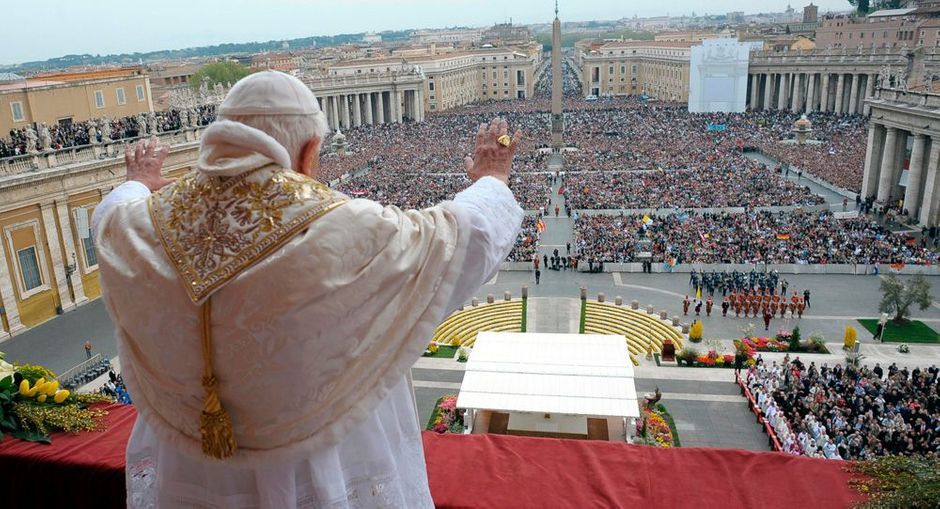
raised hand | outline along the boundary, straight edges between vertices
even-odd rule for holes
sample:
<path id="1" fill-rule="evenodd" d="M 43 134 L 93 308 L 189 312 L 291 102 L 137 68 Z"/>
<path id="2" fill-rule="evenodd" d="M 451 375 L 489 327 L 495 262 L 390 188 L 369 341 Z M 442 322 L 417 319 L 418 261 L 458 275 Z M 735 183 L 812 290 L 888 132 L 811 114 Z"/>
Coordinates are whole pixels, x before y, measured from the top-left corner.
<path id="1" fill-rule="evenodd" d="M 137 142 L 133 150 L 130 145 L 125 145 L 125 162 L 127 171 L 126 180 L 140 182 L 147 186 L 150 191 L 154 192 L 169 184 L 173 181 L 162 176 L 161 169 L 169 151 L 169 146 L 158 142 L 157 136 L 153 136 L 149 140 Z"/>
<path id="2" fill-rule="evenodd" d="M 468 156 L 464 159 L 468 177 L 474 182 L 484 176 L 492 176 L 508 184 L 513 157 L 522 138 L 522 133 L 518 130 L 514 133 L 511 143 L 507 146 L 500 144 L 498 140 L 502 135 L 507 135 L 508 125 L 506 121 L 498 117 L 488 124 L 482 124 L 477 132 L 475 149 L 472 157 Z"/>

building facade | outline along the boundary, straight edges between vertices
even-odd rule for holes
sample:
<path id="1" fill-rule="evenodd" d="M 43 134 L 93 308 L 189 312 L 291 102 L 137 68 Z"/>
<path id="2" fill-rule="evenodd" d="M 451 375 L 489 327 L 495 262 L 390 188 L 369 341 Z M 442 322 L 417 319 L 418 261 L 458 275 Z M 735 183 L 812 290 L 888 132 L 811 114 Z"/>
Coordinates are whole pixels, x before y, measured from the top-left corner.
<path id="1" fill-rule="evenodd" d="M 401 123 L 406 120 L 422 122 L 425 115 L 424 96 L 423 91 L 425 79 L 413 69 L 390 65 L 386 71 L 358 74 L 340 74 L 318 77 L 304 77 L 303 81 L 314 93 L 320 103 L 321 110 L 325 112 L 331 129 L 347 129 L 358 126 L 391 123 Z"/>
<path id="2" fill-rule="evenodd" d="M 336 64 L 329 69 L 330 76 L 357 77 L 378 76 L 383 73 L 416 73 L 423 76 L 423 97 L 418 100 L 423 112 L 445 110 L 482 100 L 500 100 L 532 97 L 534 90 L 534 72 L 542 53 L 529 51 L 524 53 L 511 48 L 483 48 L 469 51 L 455 51 L 438 54 L 433 53 L 408 57 L 358 60 Z"/>
<path id="3" fill-rule="evenodd" d="M 642 42 L 610 42 L 580 56 L 582 85 L 585 96 L 620 95 L 644 95 L 662 100 L 675 101 L 687 101 L 689 93 L 689 76 L 692 42 L 640 41 Z"/>
<path id="4" fill-rule="evenodd" d="M 879 90 L 865 103 L 871 110 L 871 121 L 869 129 L 862 190 L 863 196 L 875 196 L 878 201 L 884 204 L 900 202 L 903 209 L 923 227 L 940 226 L 940 136 L 940 94 L 927 91 L 916 91 L 884 88 Z"/>
<path id="5" fill-rule="evenodd" d="M 748 108 L 752 110 L 783 110 L 795 112 L 810 112 L 819 111 L 850 114 L 862 113 L 867 114 L 869 109 L 864 100 L 874 93 L 878 76 L 884 68 L 902 69 L 908 66 L 908 55 L 906 50 L 887 48 L 860 48 L 852 51 L 841 49 L 820 49 L 796 52 L 774 52 L 764 51 L 752 53 L 749 64 Z M 926 57 L 930 62 L 936 58 L 932 53 Z"/>
<path id="6" fill-rule="evenodd" d="M 0 340 L 27 329 L 100 296 L 97 255 L 91 236 L 90 219 L 102 197 L 124 180 L 126 174 L 120 144 L 61 151 L 0 162 Z M 181 175 L 190 169 L 196 158 L 199 144 L 197 130 L 161 135 L 161 141 L 173 144 L 164 166 L 166 174 L 172 177 Z"/>
<path id="7" fill-rule="evenodd" d="M 34 123 L 65 124 L 103 117 L 117 118 L 154 111 L 150 82 L 148 76 L 138 69 L 120 69 L 73 73 L 49 74 L 27 79 L 11 79 L 0 84 L 0 133 L 8 133 L 12 129 L 20 129 Z"/>

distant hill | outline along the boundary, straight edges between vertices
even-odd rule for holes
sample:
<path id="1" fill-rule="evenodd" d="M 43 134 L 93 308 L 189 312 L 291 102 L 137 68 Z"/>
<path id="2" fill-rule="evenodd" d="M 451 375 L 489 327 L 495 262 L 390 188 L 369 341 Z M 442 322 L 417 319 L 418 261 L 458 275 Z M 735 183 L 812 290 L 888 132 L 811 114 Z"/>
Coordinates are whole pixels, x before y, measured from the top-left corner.
<path id="1" fill-rule="evenodd" d="M 216 45 L 170 50 L 103 55 L 82 54 L 78 55 L 68 55 L 41 61 L 34 61 L 11 65 L 0 65 L 0 71 L 20 73 L 26 73 L 59 69 L 75 66 L 110 65 L 132 65 L 141 61 L 145 63 L 160 60 L 165 60 L 212 57 L 244 53 L 258 53 L 268 51 L 281 51 L 283 42 L 287 42 L 292 50 L 321 46 L 331 46 L 357 42 L 361 41 L 363 33 L 329 36 L 316 36 L 301 38 L 260 42 L 228 43 Z M 393 41 L 406 40 L 411 30 L 380 32 L 383 41 Z"/>
<path id="2" fill-rule="evenodd" d="M 586 39 L 618 39 L 623 38 L 629 40 L 654 40 L 655 32 L 636 31 L 628 30 L 623 30 L 572 32 L 566 32 L 562 29 L 562 47 L 573 47 L 576 41 Z M 537 33 L 535 38 L 538 42 L 542 43 L 545 51 L 550 51 L 552 46 L 551 35 L 550 31 Z"/>

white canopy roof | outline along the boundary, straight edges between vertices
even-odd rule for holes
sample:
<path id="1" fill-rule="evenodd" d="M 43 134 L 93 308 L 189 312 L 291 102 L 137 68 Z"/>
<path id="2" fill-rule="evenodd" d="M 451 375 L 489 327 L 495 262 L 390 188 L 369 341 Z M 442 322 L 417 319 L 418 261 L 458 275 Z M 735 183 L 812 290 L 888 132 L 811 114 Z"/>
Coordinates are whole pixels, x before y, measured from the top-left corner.
<path id="1" fill-rule="evenodd" d="M 467 365 L 457 402 L 459 408 L 483 409 L 510 412 L 539 412 L 604 417 L 640 417 L 634 380 L 634 372 L 624 337 L 614 335 L 513 333 L 480 332 Z"/>

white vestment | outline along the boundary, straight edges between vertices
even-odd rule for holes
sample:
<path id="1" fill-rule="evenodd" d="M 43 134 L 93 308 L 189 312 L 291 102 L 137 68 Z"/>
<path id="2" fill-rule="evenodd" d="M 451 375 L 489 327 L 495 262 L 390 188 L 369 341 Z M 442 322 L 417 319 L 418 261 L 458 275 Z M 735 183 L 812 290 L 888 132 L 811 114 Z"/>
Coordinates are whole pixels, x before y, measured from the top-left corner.
<path id="1" fill-rule="evenodd" d="M 154 199 L 143 185 L 132 181 L 116 188 L 97 208 L 94 220 L 104 300 L 115 322 L 123 375 L 140 414 L 127 449 L 128 506 L 134 507 L 432 507 L 413 398 L 404 375 L 425 348 L 437 324 L 493 275 L 514 244 L 523 214 L 506 185 L 486 176 L 448 202 L 422 211 L 404 211 L 365 200 L 346 200 L 271 251 L 211 292 L 213 359 L 222 404 L 230 414 L 239 449 L 235 456 L 221 462 L 203 456 L 199 447 L 199 418 L 203 397 L 198 309 L 210 295 L 193 295 L 167 253 L 173 250 L 153 225 Z M 205 133 L 196 178 L 271 175 L 291 183 L 297 174 L 283 172 L 285 152 L 262 132 L 224 121 L 214 131 Z M 225 232 L 217 229 L 209 237 L 222 238 Z M 219 244 L 211 239 L 207 244 L 214 253 Z M 238 146 L 225 146 L 225 139 L 237 140 Z"/>

